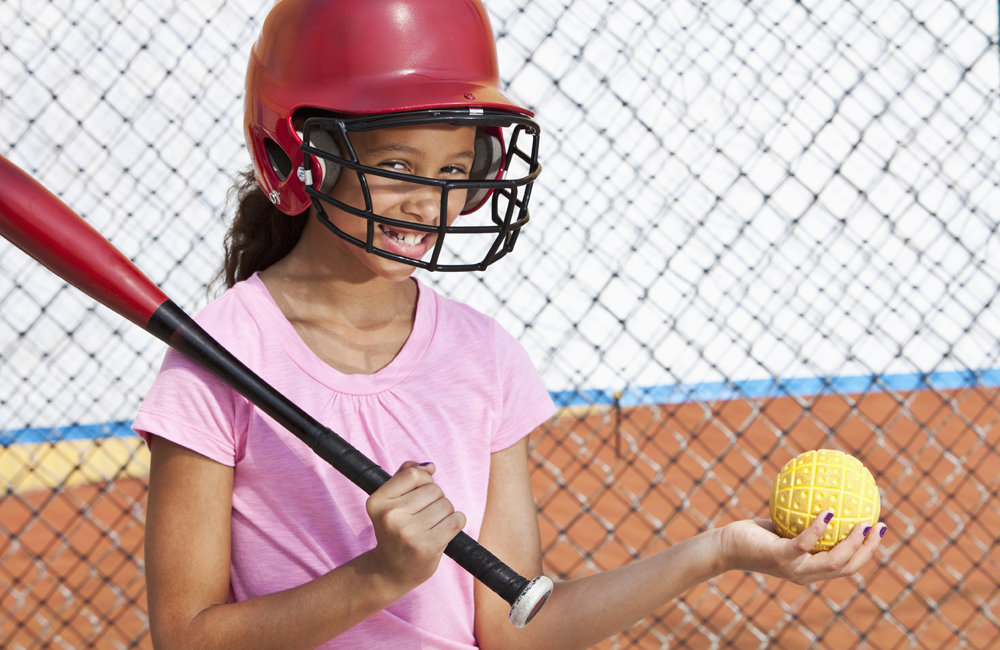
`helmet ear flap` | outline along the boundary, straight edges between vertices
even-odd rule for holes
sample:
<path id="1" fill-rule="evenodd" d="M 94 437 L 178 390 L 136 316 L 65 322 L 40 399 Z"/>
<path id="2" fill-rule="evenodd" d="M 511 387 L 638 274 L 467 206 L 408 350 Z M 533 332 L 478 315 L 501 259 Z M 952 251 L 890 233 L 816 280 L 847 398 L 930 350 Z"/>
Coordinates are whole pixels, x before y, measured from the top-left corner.
<path id="1" fill-rule="evenodd" d="M 286 153 L 277 142 L 269 138 L 264 138 L 264 147 L 272 170 L 279 181 L 285 181 L 291 173 L 292 169 L 292 162 Z"/>
<path id="2" fill-rule="evenodd" d="M 312 156 L 318 165 L 319 177 L 318 190 L 327 194 L 331 192 L 340 174 L 340 165 L 322 156 Z M 321 129 L 311 129 L 309 145 L 325 152 L 333 156 L 342 157 L 341 149 L 331 132 Z"/>
<path id="3" fill-rule="evenodd" d="M 500 129 L 493 127 L 484 127 L 477 130 L 475 138 L 473 163 L 469 175 L 471 180 L 497 180 L 502 175 L 504 163 L 504 145 Z M 463 214 L 475 211 L 485 203 L 492 191 L 489 187 L 469 190 L 463 210 Z"/>

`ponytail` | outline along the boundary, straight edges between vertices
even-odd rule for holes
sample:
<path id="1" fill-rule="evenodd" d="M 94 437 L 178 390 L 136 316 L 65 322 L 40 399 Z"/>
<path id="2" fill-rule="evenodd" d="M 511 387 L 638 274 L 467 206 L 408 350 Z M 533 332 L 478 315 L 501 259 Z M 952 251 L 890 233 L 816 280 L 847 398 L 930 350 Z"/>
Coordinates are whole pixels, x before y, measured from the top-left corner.
<path id="1" fill-rule="evenodd" d="M 236 200 L 236 209 L 233 221 L 225 237 L 223 265 L 215 281 L 221 281 L 228 288 L 277 262 L 289 253 L 298 241 L 303 231 L 309 210 L 297 215 L 286 215 L 274 206 L 257 184 L 251 168 L 240 173 L 229 195 Z"/>

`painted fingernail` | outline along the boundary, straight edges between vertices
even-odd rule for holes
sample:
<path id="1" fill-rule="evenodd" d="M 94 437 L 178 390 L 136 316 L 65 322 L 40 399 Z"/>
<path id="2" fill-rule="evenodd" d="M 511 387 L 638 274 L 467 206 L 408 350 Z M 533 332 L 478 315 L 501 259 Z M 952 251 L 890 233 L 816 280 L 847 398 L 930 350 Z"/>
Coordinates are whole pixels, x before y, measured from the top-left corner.
<path id="1" fill-rule="evenodd" d="M 867 537 L 868 536 L 870 532 L 872 527 L 870 526 L 866 526 L 863 531 L 863 537 Z"/>
<path id="2" fill-rule="evenodd" d="M 879 533 L 880 538 L 884 537 L 885 534 L 887 530 L 887 526 L 883 525 Z"/>
<path id="3" fill-rule="evenodd" d="M 824 518 L 824 523 L 830 523 L 830 522 L 834 516 L 834 512 L 828 512 Z"/>
<path id="4" fill-rule="evenodd" d="M 418 466 L 422 467 L 426 467 L 433 464 L 433 463 L 429 461 L 427 462 L 423 462 L 418 464 Z"/>

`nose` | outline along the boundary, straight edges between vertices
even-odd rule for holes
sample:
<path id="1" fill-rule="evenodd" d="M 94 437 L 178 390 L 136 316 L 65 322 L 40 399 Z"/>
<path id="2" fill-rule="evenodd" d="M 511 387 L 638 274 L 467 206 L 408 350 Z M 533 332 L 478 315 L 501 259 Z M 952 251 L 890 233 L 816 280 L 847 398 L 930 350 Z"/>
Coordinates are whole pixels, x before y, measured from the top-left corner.
<path id="1" fill-rule="evenodd" d="M 409 215 L 422 223 L 437 223 L 441 215 L 442 199 L 442 189 L 434 186 L 415 183 L 407 190 L 404 200 L 401 206 L 405 214 Z"/>

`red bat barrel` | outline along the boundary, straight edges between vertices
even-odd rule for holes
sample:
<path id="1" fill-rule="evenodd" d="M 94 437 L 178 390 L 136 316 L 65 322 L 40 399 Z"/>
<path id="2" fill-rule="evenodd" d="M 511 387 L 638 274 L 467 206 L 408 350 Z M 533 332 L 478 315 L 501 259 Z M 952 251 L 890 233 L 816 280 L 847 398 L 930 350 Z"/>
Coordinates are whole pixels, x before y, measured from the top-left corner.
<path id="1" fill-rule="evenodd" d="M 0 156 L 0 234 L 63 279 L 144 329 L 155 310 L 169 298 L 134 266 L 125 256 L 65 204 L 34 179 L 4 157 Z"/>

